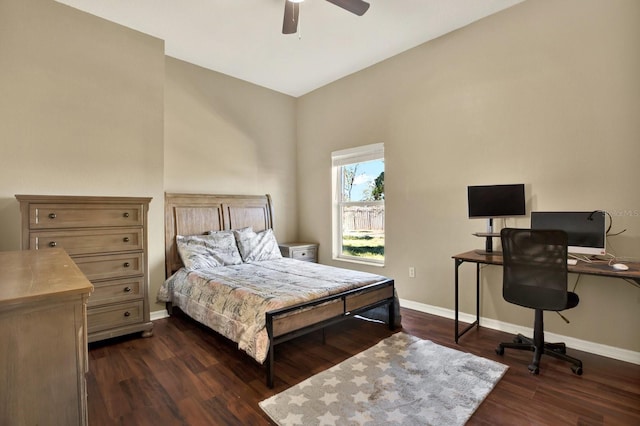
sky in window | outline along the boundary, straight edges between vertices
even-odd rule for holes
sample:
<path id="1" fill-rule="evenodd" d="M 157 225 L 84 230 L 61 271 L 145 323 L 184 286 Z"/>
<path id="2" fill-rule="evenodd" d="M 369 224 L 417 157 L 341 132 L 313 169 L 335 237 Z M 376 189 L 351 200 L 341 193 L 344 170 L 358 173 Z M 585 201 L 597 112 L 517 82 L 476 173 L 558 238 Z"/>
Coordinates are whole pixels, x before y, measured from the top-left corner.
<path id="1" fill-rule="evenodd" d="M 376 160 L 360 163 L 358 164 L 357 172 L 352 189 L 351 197 L 352 201 L 362 201 L 366 190 L 371 191 L 375 180 L 384 170 L 384 160 Z"/>

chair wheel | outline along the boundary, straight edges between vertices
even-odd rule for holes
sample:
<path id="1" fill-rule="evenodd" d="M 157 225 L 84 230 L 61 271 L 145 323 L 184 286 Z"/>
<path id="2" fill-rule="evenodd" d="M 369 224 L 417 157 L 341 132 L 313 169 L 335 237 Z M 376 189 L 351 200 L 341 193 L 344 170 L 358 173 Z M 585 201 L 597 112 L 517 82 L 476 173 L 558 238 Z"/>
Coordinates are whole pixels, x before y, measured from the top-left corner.
<path id="1" fill-rule="evenodd" d="M 503 355 L 504 353 L 504 348 L 501 346 L 500 346 L 496 348 L 495 351 L 497 355 Z"/>
<path id="2" fill-rule="evenodd" d="M 513 343 L 519 344 L 523 343 L 523 341 L 520 337 L 516 337 L 513 339 Z"/>
<path id="3" fill-rule="evenodd" d="M 531 374 L 538 375 L 539 373 L 539 367 L 534 365 L 529 365 L 528 368 Z"/>
<path id="4" fill-rule="evenodd" d="M 571 368 L 572 372 L 577 375 L 581 376 L 583 372 L 582 367 L 580 366 L 573 365 Z"/>

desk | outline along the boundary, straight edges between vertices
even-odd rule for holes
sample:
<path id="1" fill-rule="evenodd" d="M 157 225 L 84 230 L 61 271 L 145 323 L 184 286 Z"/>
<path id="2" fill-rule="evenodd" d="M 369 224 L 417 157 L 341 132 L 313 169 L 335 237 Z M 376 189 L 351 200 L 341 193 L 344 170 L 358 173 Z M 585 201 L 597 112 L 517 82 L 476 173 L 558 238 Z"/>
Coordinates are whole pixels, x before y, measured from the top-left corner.
<path id="1" fill-rule="evenodd" d="M 475 251 L 470 251 L 458 255 L 452 256 L 455 262 L 455 341 L 457 344 L 459 338 L 475 326 L 479 327 L 480 309 L 480 265 L 503 265 L 503 259 L 501 254 L 482 254 Z M 465 262 L 476 263 L 476 320 L 470 324 L 461 332 L 459 332 L 459 266 Z M 625 271 L 614 270 L 611 266 L 608 265 L 608 261 L 594 261 L 590 263 L 580 261 L 575 265 L 568 265 L 568 269 L 569 273 L 611 277 L 629 279 L 634 281 L 640 287 L 640 262 L 624 262 L 630 268 Z"/>

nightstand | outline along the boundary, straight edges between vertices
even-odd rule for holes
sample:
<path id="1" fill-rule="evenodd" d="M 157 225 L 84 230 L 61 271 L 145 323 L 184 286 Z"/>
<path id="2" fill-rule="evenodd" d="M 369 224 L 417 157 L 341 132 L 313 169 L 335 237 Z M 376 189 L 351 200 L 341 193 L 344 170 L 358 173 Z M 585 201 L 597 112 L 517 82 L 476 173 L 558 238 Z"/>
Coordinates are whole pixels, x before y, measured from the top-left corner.
<path id="1" fill-rule="evenodd" d="M 314 243 L 307 243 L 294 242 L 290 243 L 284 243 L 278 244 L 283 257 L 287 257 L 292 258 L 298 260 L 311 262 L 318 263 L 318 244 Z"/>

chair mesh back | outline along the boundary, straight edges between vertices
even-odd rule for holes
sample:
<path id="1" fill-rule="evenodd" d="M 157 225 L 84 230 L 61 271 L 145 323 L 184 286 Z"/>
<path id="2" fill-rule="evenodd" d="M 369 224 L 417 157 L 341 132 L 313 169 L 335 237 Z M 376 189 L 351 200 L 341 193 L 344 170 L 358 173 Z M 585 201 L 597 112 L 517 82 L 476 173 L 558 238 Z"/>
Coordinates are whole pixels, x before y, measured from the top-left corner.
<path id="1" fill-rule="evenodd" d="M 501 238 L 504 264 L 503 273 L 503 298 L 509 302 L 534 309 L 553 310 L 561 310 L 566 308 L 567 302 L 567 252 L 568 238 L 566 232 L 558 230 L 537 230 L 506 228 L 501 230 Z"/>

